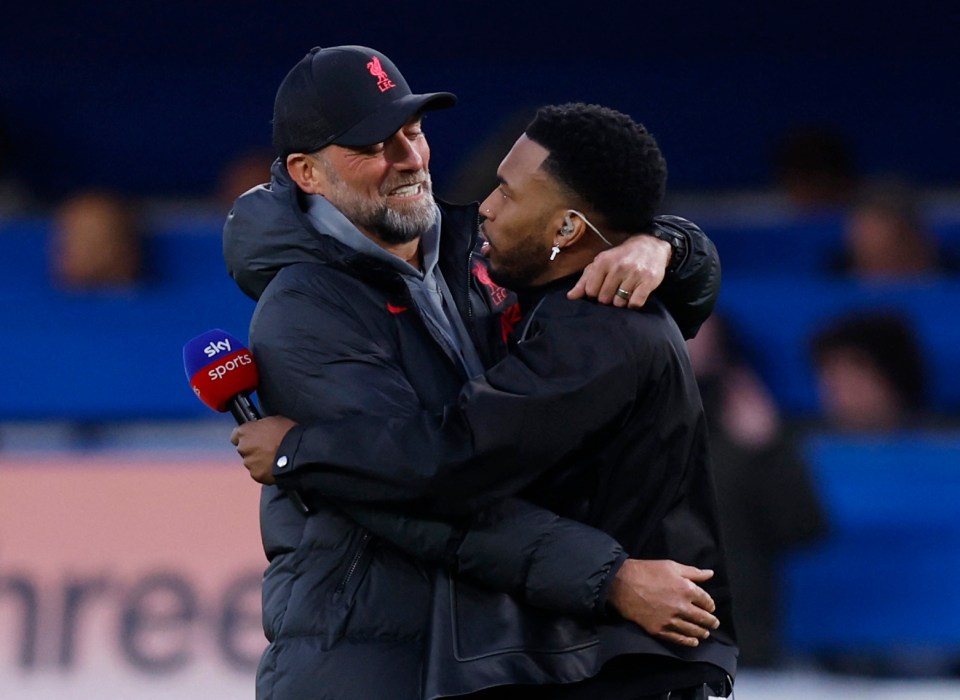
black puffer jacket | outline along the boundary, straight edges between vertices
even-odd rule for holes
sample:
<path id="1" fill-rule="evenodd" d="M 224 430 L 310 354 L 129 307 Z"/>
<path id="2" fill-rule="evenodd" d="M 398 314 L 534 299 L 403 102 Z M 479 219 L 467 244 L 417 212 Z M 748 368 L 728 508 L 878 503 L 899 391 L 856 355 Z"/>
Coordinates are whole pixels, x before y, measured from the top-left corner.
<path id="1" fill-rule="evenodd" d="M 444 515 L 476 510 L 482 519 L 511 512 L 503 498 L 516 493 L 558 513 L 595 526 L 616 537 L 631 556 L 643 559 L 671 559 L 716 572 L 704 586 L 714 598 L 721 627 L 695 650 L 661 643 L 630 623 L 613 619 L 592 624 L 561 619 L 533 628 L 526 612 L 492 596 L 479 599 L 453 581 L 435 609 L 427 688 L 429 697 L 480 690 L 479 684 L 573 682 L 596 675 L 606 661 L 623 654 L 638 653 L 713 665 L 719 673 L 735 675 L 737 657 L 726 567 L 722 553 L 707 443 L 706 423 L 693 372 L 678 328 L 655 299 L 641 312 L 625 313 L 593 303 L 565 298 L 575 279 L 564 279 L 523 296 L 524 319 L 514 351 L 480 378 L 471 380 L 444 411 L 397 416 L 382 424 L 360 416 L 293 427 L 277 452 L 286 467 L 275 471 L 281 486 L 385 505 L 419 506 Z M 660 692 L 668 687 L 643 687 L 643 676 L 636 678 L 637 695 Z M 459 570 L 477 565 L 467 553 L 459 552 Z M 690 687 L 707 679 L 697 669 L 687 680 Z"/>
<path id="2" fill-rule="evenodd" d="M 260 398 L 268 413 L 281 413 L 301 422 L 357 414 L 397 417 L 416 407 L 437 411 L 454 397 L 466 378 L 417 313 L 396 273 L 315 230 L 303 214 L 284 169 L 275 165 L 271 186 L 257 188 L 239 199 L 224 229 L 224 250 L 230 272 L 244 291 L 259 301 L 251 327 L 251 346 L 262 374 Z M 262 537 L 269 564 L 263 583 L 264 628 L 270 644 L 261 661 L 257 682 L 258 698 L 421 698 L 421 669 L 435 577 L 445 578 L 443 570 L 418 562 L 386 541 L 395 541 L 425 560 L 449 559 L 445 525 L 354 509 L 347 518 L 343 508 L 314 503 L 315 513 L 307 518 L 276 488 L 264 488 L 261 506 Z M 586 618 L 602 609 L 604 584 L 623 551 L 608 535 L 515 500 L 512 511 L 490 523 L 467 529 L 456 539 L 462 555 L 476 564 L 471 576 L 535 605 Z M 502 355 L 502 337 L 514 318 L 515 298 L 489 282 L 482 260 L 473 258 L 478 220 L 476 207 L 443 207 L 440 267 L 486 363 Z M 695 312 L 697 325 L 713 303 L 715 286 L 705 296 L 680 305 Z M 715 253 L 709 266 L 700 265 L 698 274 L 716 275 Z"/>

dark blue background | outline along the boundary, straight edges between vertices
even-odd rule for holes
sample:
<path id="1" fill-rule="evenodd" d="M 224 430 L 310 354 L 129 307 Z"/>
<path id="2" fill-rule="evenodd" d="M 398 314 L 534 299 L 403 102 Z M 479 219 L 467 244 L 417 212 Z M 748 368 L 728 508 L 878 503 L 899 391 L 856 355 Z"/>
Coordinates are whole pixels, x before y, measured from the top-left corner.
<path id="1" fill-rule="evenodd" d="M 217 173 L 230 156 L 248 146 L 268 145 L 273 94 L 284 73 L 313 45 L 360 43 L 380 48 L 398 63 L 415 90 L 449 89 L 461 96 L 460 107 L 430 120 L 434 172 L 440 184 L 474 143 L 518 107 L 570 100 L 596 101 L 628 111 L 656 134 L 670 162 L 672 190 L 761 186 L 770 183 L 773 140 L 789 125 L 811 121 L 831 123 L 847 132 L 863 172 L 896 171 L 927 185 L 956 185 L 960 160 L 958 76 L 960 55 L 951 32 L 958 24 L 958 10 L 946 3 L 840 3 L 817 0 L 802 3 L 572 2 L 205 2 L 169 1 L 161 3 L 20 3 L 5 10 L 0 25 L 0 105 L 17 137 L 16 168 L 46 195 L 58 195 L 82 185 L 107 185 L 135 194 L 204 195 L 212 190 Z"/>

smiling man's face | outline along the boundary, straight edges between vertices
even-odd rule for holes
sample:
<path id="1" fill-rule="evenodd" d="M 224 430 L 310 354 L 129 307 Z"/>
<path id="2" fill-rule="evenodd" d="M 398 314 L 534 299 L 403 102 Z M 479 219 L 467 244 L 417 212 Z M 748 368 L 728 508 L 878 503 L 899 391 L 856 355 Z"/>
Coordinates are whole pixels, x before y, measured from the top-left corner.
<path id="1" fill-rule="evenodd" d="M 311 157 L 316 163 L 324 181 L 320 193 L 361 231 L 387 244 L 403 243 L 416 239 L 430 228 L 436 220 L 436 207 L 433 200 L 429 166 L 430 149 L 423 131 L 420 117 L 415 117 L 386 141 L 360 148 L 350 148 L 331 145 Z"/>

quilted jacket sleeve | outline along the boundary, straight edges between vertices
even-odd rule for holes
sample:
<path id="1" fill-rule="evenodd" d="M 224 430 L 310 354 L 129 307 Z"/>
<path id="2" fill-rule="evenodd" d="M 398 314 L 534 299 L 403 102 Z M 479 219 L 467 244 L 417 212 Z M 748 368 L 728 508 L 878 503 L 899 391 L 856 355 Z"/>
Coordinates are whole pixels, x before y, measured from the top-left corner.
<path id="1" fill-rule="evenodd" d="M 461 527 L 440 520 L 395 513 L 355 504 L 342 505 L 341 509 L 358 524 L 420 560 L 442 565 L 451 573 L 500 592 L 505 592 L 533 606 L 575 617 L 598 617 L 604 614 L 607 590 L 626 554 L 614 539 L 601 531 L 555 514 L 521 499 L 508 498 L 482 511 Z"/>
<path id="2" fill-rule="evenodd" d="M 702 324 L 712 312 L 719 294 L 721 279 L 721 272 L 719 256 L 714 244 L 696 224 L 679 216 L 665 215 L 655 218 L 655 226 L 667 229 L 682 236 L 685 240 L 686 254 L 683 260 L 675 270 L 668 272 L 655 294 L 666 307 L 676 322 L 685 338 L 693 338 Z"/>

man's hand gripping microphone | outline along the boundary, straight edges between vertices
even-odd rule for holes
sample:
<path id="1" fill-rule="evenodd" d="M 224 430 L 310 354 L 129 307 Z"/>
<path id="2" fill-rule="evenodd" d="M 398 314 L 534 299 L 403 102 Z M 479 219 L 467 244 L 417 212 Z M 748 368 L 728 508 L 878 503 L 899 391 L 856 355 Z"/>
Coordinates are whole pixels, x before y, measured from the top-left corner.
<path id="1" fill-rule="evenodd" d="M 252 354 L 238 339 L 220 329 L 213 329 L 190 340 L 184 345 L 183 356 L 185 373 L 194 392 L 205 405 L 218 412 L 230 412 L 238 424 L 259 420 L 262 416 L 249 395 L 257 389 L 259 376 Z M 296 506 L 304 513 L 311 512 L 301 497 L 296 491 L 286 491 Z"/>

